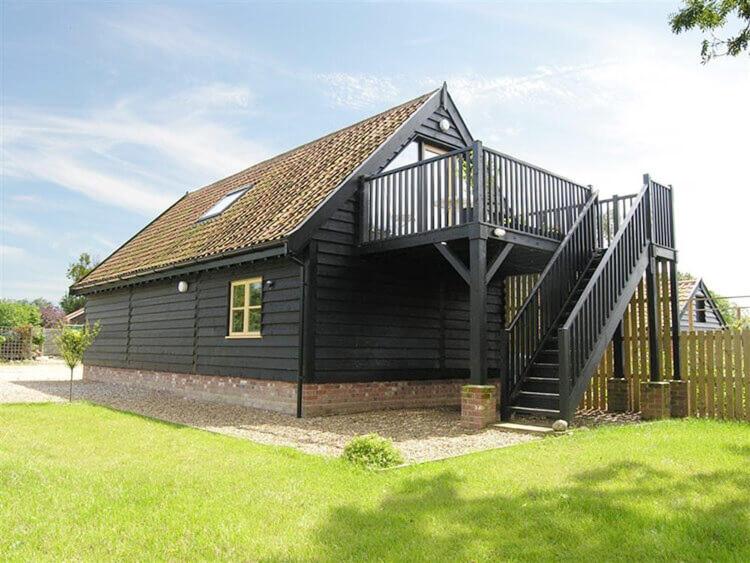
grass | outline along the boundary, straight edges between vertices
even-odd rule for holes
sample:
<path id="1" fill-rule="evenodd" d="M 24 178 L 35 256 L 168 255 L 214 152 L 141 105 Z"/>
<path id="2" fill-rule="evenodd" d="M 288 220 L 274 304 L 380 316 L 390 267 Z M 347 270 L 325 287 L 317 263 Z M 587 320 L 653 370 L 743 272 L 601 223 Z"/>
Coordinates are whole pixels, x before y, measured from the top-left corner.
<path id="1" fill-rule="evenodd" d="M 750 425 L 692 420 L 603 429 L 376 474 L 358 470 L 338 460 L 330 460 L 165 423 L 78 402 L 70 405 L 16 405 L 0 407 L 0 557 L 4 560 L 204 559 L 451 560 L 501 559 L 506 560 L 750 560 Z"/>

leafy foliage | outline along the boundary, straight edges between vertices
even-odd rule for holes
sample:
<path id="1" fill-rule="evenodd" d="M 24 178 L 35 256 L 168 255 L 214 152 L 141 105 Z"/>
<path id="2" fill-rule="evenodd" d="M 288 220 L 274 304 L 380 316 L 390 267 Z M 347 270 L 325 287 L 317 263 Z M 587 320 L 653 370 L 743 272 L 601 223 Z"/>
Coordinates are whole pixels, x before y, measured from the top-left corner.
<path id="1" fill-rule="evenodd" d="M 346 460 L 354 464 L 367 469 L 379 469 L 391 467 L 403 463 L 403 458 L 400 453 L 393 445 L 391 441 L 376 434 L 368 434 L 353 438 L 345 447 L 342 456 Z"/>
<path id="2" fill-rule="evenodd" d="M 60 306 L 65 314 L 69 314 L 85 306 L 86 300 L 85 296 L 72 295 L 67 292 L 64 297 L 60 301 Z"/>
<path id="3" fill-rule="evenodd" d="M 40 326 L 43 322 L 38 308 L 34 305 L 30 303 L 22 301 L 0 300 L 0 326 L 7 327 L 15 327 L 25 325 L 29 325 Z"/>
<path id="4" fill-rule="evenodd" d="M 684 7 L 679 11 L 671 15 L 670 20 L 672 31 L 677 34 L 696 28 L 711 36 L 702 40 L 701 57 L 704 64 L 716 56 L 737 56 L 748 49 L 750 42 L 750 0 L 684 0 Z M 715 32 L 725 27 L 729 20 L 739 20 L 740 28 L 737 33 L 725 39 L 716 36 Z"/>
<path id="5" fill-rule="evenodd" d="M 50 328 L 58 326 L 65 316 L 65 312 L 61 308 L 51 304 L 39 307 L 39 310 L 42 321 L 42 326 L 46 328 Z"/>
<path id="6" fill-rule="evenodd" d="M 62 324 L 60 332 L 56 339 L 62 358 L 71 370 L 83 361 L 83 357 L 85 352 L 90 346 L 98 335 L 100 326 L 98 322 L 91 326 L 88 323 L 81 328 L 73 328 Z"/>
<path id="7" fill-rule="evenodd" d="M 98 260 L 92 259 L 88 253 L 82 253 L 76 262 L 70 264 L 66 274 L 69 279 L 75 283 L 81 280 L 93 270 L 98 264 Z"/>
<path id="8" fill-rule="evenodd" d="M 69 280 L 74 283 L 78 282 L 91 272 L 99 264 L 99 260 L 91 257 L 88 253 L 82 253 L 76 262 L 71 263 L 68 267 L 66 275 Z M 66 293 L 60 301 L 60 306 L 67 315 L 85 306 L 86 300 L 85 296 L 77 296 Z"/>

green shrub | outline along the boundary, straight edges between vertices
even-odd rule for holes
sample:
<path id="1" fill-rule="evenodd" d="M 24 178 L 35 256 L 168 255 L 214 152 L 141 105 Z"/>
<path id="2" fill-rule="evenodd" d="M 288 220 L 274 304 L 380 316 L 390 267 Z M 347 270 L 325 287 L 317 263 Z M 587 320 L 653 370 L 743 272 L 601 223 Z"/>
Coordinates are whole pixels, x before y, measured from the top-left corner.
<path id="1" fill-rule="evenodd" d="M 43 332 L 39 331 L 34 333 L 32 339 L 34 346 L 41 348 L 45 342 L 46 338 Z"/>
<path id="2" fill-rule="evenodd" d="M 387 468 L 403 463 L 403 458 L 399 451 L 395 448 L 391 441 L 376 434 L 368 434 L 353 438 L 345 447 L 342 456 L 342 458 L 354 464 L 364 468 L 371 469 Z"/>
<path id="3" fill-rule="evenodd" d="M 0 300 L 0 326 L 5 327 L 14 327 L 28 325 L 41 326 L 41 316 L 37 306 L 23 301 Z"/>

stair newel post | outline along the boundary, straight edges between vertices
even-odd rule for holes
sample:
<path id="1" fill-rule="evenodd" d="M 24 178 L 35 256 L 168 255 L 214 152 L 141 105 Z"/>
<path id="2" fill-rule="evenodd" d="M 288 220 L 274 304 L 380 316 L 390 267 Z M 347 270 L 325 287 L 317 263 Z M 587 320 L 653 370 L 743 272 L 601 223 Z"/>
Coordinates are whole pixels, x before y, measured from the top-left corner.
<path id="1" fill-rule="evenodd" d="M 650 381 L 655 382 L 660 381 L 659 345 L 658 340 L 657 285 L 657 260 L 654 255 L 654 227 L 651 182 L 649 174 L 644 174 L 643 178 L 647 191 L 645 199 L 648 243 L 649 262 L 646 271 L 647 315 L 649 350 Z"/>
<path id="2" fill-rule="evenodd" d="M 485 213 L 485 197 L 484 174 L 483 151 L 483 142 L 478 140 L 473 143 L 472 155 L 473 189 L 474 211 L 474 222 L 483 222 L 486 220 Z"/>
<path id="3" fill-rule="evenodd" d="M 681 381 L 680 335 L 679 308 L 679 300 L 677 284 L 678 279 L 677 258 L 676 250 L 674 258 L 670 264 L 670 296 L 671 318 L 672 324 L 671 331 L 673 354 L 673 380 Z M 671 246 L 676 249 L 675 225 L 674 204 L 674 194 L 672 185 L 670 183 L 669 188 L 669 206 Z"/>
<path id="4" fill-rule="evenodd" d="M 615 378 L 621 379 L 625 378 L 624 367 L 623 325 L 622 320 L 617 326 L 612 340 L 613 346 L 613 374 Z M 619 195 L 613 195 L 612 212 L 611 221 L 612 219 L 612 231 L 610 239 L 614 238 L 619 229 L 620 224 L 619 199 Z"/>
<path id="5" fill-rule="evenodd" d="M 570 386 L 571 381 L 570 376 L 570 337 L 569 330 L 562 328 L 558 330 L 559 362 L 559 403 L 561 419 L 570 420 L 571 416 L 569 402 L 571 389 Z"/>

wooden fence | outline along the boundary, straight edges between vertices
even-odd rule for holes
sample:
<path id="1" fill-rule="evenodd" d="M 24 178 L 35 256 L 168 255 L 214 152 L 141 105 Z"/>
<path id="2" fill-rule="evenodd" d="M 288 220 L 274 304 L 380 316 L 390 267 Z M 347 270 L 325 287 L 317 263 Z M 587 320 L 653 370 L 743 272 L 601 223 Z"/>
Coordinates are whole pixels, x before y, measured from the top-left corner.
<path id="1" fill-rule="evenodd" d="M 740 420 L 750 420 L 750 331 L 723 331 L 682 331 L 680 341 L 680 355 L 683 379 L 691 382 L 691 416 Z M 630 303 L 623 318 L 624 375 L 630 384 L 630 408 L 634 411 L 640 410 L 640 383 L 650 379 L 645 279 L 639 286 Z M 673 379 L 669 279 L 667 263 L 659 263 L 657 309 L 659 321 L 660 364 L 662 380 Z M 613 374 L 613 351 L 610 345 L 580 405 L 581 409 L 607 409 L 607 381 Z M 535 281 L 535 276 L 515 276 L 507 278 L 505 298 L 506 318 L 510 321 Z"/>

